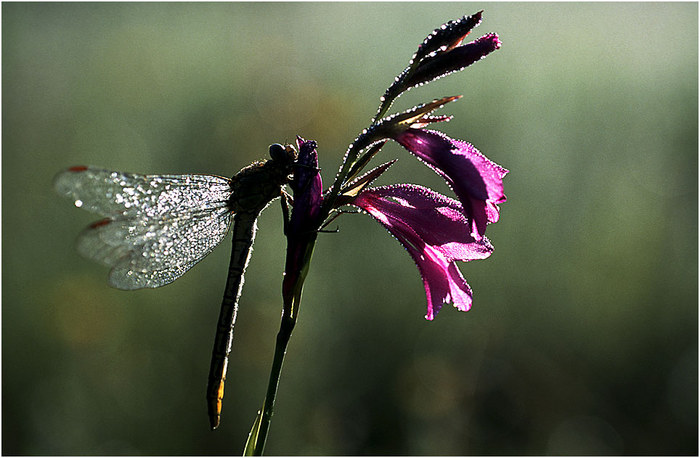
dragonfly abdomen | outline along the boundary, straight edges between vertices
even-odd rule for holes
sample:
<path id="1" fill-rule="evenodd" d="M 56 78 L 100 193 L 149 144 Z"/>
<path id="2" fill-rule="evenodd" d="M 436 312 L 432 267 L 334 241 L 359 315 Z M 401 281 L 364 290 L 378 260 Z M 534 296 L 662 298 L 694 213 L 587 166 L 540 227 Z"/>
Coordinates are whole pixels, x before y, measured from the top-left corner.
<path id="1" fill-rule="evenodd" d="M 229 356 L 232 346 L 233 332 L 237 315 L 238 303 L 244 280 L 244 275 L 251 253 L 256 231 L 256 220 L 261 211 L 273 200 L 281 195 L 283 185 L 288 182 L 296 156 L 295 150 L 290 146 L 285 147 L 276 144 L 270 147 L 271 160 L 264 162 L 257 162 L 242 169 L 231 180 L 231 195 L 227 203 L 230 211 L 234 212 L 233 237 L 232 254 L 227 281 L 217 327 L 207 388 L 207 403 L 211 429 L 216 429 L 219 425 Z"/>
<path id="2" fill-rule="evenodd" d="M 208 381 L 207 394 L 208 411 L 211 429 L 215 429 L 219 425 L 229 356 L 232 347 L 233 331 L 238 309 L 238 301 L 243 287 L 245 270 L 249 261 L 256 232 L 257 213 L 239 213 L 234 216 L 232 254 L 227 281 L 217 326 Z"/>

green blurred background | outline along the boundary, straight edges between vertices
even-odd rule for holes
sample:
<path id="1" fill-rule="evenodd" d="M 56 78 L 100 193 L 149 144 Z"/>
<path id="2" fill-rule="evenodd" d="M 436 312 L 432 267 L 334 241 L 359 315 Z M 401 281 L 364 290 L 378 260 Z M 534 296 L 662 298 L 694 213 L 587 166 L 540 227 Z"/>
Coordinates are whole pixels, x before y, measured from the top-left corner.
<path id="1" fill-rule="evenodd" d="M 320 235 L 306 287 L 301 315 L 288 352 L 267 449 L 268 454 L 484 454 L 698 454 L 698 4 L 378 3 L 2 4 L 3 123 L 2 142 L 2 453 L 7 454 L 126 454 L 189 455 L 240 454 L 265 390 L 279 320 L 284 247 L 278 204 L 264 212 L 241 303 L 220 430 L 209 432 L 204 398 L 209 359 L 229 257 L 230 239 L 178 282 L 157 290 L 122 292 L 106 286 L 106 269 L 78 257 L 72 245 L 80 230 L 98 217 L 77 209 L 51 191 L 52 175 L 69 165 L 88 164 L 141 173 L 207 173 L 227 175 L 266 155 L 269 143 L 293 141 L 296 134 L 318 141 L 325 186 L 331 183 L 347 144 L 368 124 L 384 91 L 427 34 L 445 21 L 484 9 L 484 23 L 473 33 L 499 32 L 504 47 L 466 71 L 413 90 L 398 100 L 395 111 L 440 96 L 462 94 L 466 97 L 442 110 L 456 118 L 440 128 L 453 137 L 471 141 L 491 159 L 509 169 L 501 221 L 487 231 L 496 249 L 490 259 L 460 266 L 474 290 L 474 308 L 467 314 L 446 306 L 432 323 L 425 320 L 425 297 L 417 270 L 400 245 L 367 216 L 345 216 L 338 221 L 340 233 Z M 379 159 L 401 158 L 382 182 L 417 182 L 450 193 L 443 181 L 396 145 L 387 145 Z"/>

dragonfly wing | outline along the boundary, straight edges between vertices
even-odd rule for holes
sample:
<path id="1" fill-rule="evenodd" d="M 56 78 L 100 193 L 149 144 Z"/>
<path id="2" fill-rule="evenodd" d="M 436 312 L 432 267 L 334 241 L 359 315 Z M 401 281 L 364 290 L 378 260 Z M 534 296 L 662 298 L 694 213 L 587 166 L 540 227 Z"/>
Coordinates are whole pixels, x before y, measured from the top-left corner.
<path id="1" fill-rule="evenodd" d="M 82 255 L 111 267 L 109 278 L 110 285 L 119 289 L 130 290 L 145 288 L 156 288 L 170 283 L 181 276 L 214 249 L 227 234 L 232 218 L 232 213 L 223 201 L 218 207 L 212 209 L 151 217 L 121 215 L 101 220 L 88 227 L 78 238 L 78 250 Z"/>
<path id="2" fill-rule="evenodd" d="M 58 174 L 54 179 L 54 187 L 57 192 L 73 200 L 76 206 L 104 216 L 122 215 L 135 217 L 140 215 L 150 218 L 173 213 L 179 214 L 195 210 L 204 210 L 217 207 L 218 203 L 228 200 L 232 192 L 230 179 L 211 175 L 143 175 L 111 171 L 89 166 L 79 166 L 70 168 Z"/>

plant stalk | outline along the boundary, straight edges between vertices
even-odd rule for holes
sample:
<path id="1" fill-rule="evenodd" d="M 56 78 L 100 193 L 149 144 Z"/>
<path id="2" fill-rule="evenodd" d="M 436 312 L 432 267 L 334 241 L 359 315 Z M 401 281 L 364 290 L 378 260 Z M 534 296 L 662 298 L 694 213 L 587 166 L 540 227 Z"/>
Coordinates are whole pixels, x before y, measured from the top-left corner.
<path id="1" fill-rule="evenodd" d="M 263 453 L 271 420 L 274 410 L 274 406 L 282 368 L 287 346 L 291 336 L 296 320 L 296 316 L 285 311 L 282 316 L 280 329 L 277 336 L 275 349 L 271 371 L 262 414 L 260 427 L 256 443 L 254 449 L 254 455 L 261 456 Z"/>

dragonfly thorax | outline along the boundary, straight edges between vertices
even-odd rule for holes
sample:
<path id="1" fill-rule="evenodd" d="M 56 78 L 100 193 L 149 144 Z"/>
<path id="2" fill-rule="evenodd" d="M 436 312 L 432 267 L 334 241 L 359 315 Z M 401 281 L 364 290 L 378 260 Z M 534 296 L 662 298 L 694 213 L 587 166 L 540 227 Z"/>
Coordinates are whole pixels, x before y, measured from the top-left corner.
<path id="1" fill-rule="evenodd" d="M 270 146 L 271 159 L 254 163 L 244 168 L 231 178 L 232 194 L 228 204 L 234 213 L 252 213 L 256 214 L 263 210 L 272 200 L 281 195 L 281 188 L 290 181 L 297 153 L 291 145 L 283 146 L 278 144 L 274 144 Z"/>

